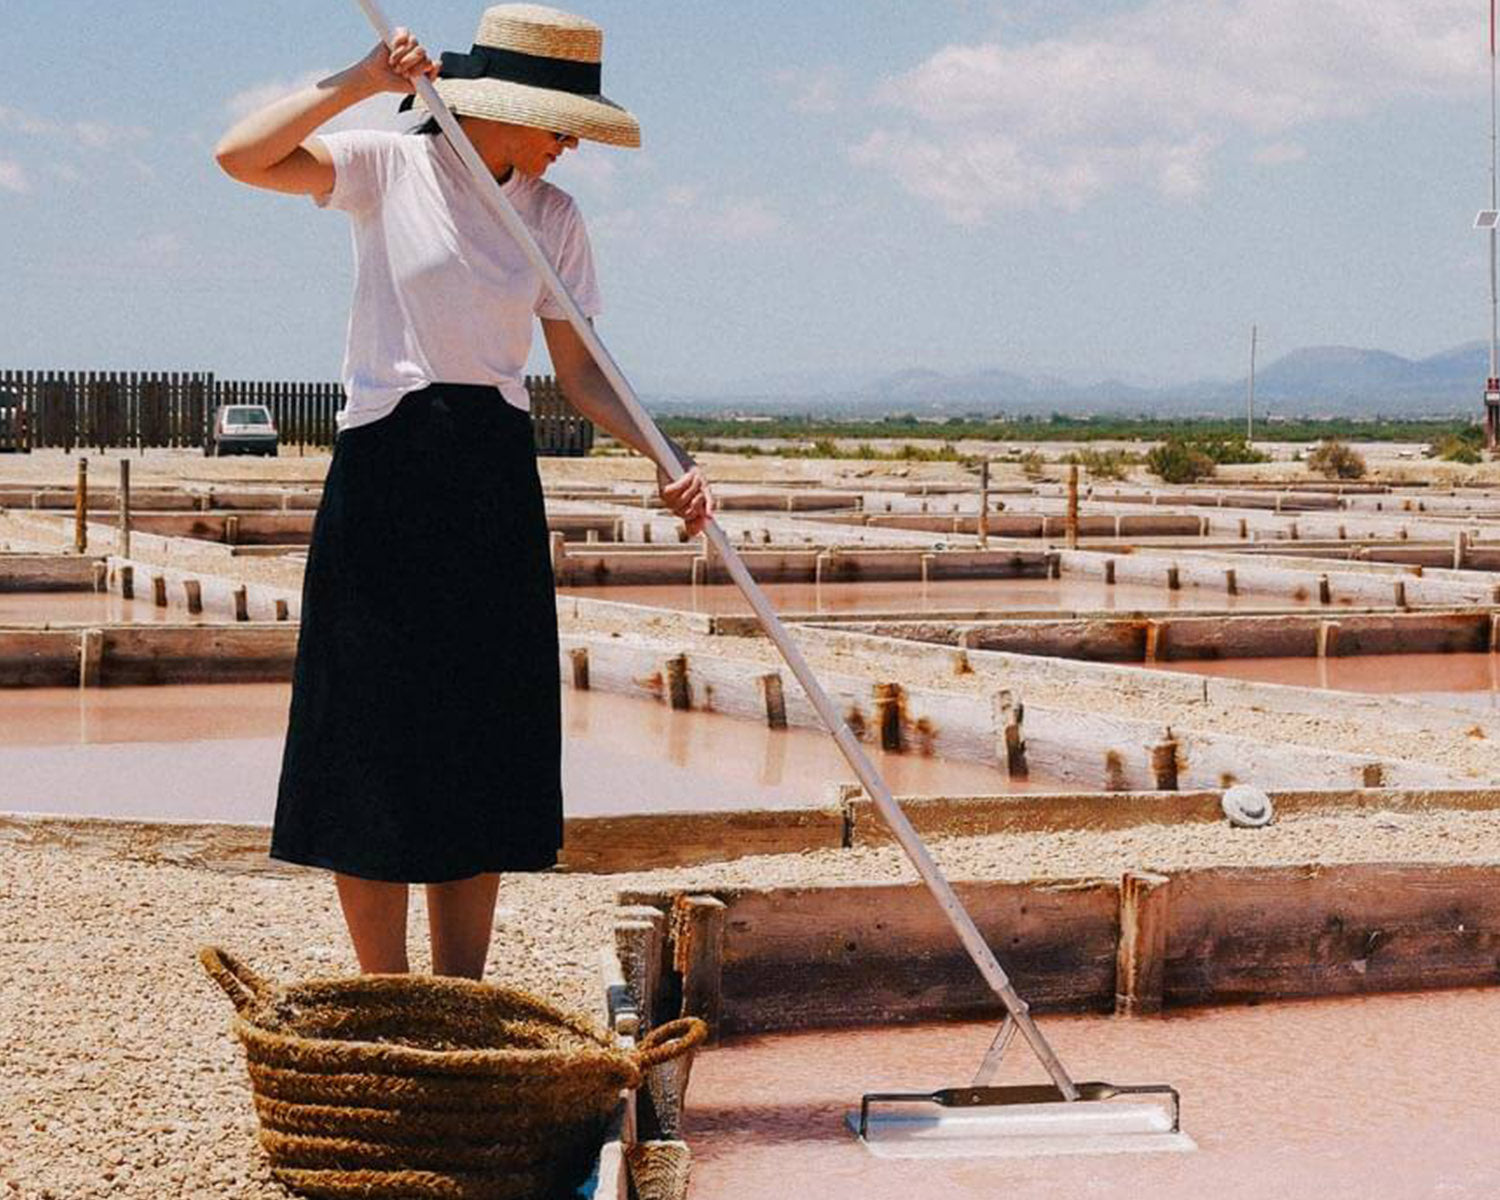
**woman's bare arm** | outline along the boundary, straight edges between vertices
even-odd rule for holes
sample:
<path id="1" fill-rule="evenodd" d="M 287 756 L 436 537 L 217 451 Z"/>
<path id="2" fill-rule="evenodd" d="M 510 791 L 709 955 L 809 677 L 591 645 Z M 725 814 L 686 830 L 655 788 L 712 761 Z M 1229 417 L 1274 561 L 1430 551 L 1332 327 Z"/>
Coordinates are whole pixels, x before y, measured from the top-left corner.
<path id="1" fill-rule="evenodd" d="M 570 403 L 583 415 L 604 429 L 612 436 L 650 458 L 650 450 L 626 408 L 596 363 L 576 331 L 567 320 L 543 319 L 541 323 L 557 378 Z M 713 498 L 708 483 L 690 457 L 674 443 L 670 443 L 687 470 L 674 484 L 658 465 L 658 486 L 662 499 L 677 517 L 684 521 L 689 535 L 698 535 L 713 515 Z"/>
<path id="2" fill-rule="evenodd" d="M 222 137 L 214 152 L 221 169 L 237 180 L 255 186 L 283 192 L 319 195 L 332 190 L 335 170 L 321 141 L 307 139 L 318 127 L 357 102 L 382 92 L 411 93 L 418 75 L 434 76 L 437 69 L 415 38 L 405 29 L 396 29 L 389 48 L 382 43 L 354 65 L 279 100 L 239 121 Z"/>

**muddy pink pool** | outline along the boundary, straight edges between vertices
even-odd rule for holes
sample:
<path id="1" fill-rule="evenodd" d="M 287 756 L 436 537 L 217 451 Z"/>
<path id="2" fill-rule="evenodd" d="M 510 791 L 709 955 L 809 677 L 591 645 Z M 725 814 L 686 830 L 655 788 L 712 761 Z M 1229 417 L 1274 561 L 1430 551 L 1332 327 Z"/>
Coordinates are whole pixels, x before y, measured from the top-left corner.
<path id="1" fill-rule="evenodd" d="M 1173 1083 L 1183 1094 L 1183 1127 L 1199 1144 L 1195 1152 L 1028 1159 L 894 1161 L 874 1158 L 844 1130 L 843 1116 L 865 1090 L 932 1088 L 967 1083 L 995 1028 L 967 1024 L 799 1034 L 741 1040 L 699 1055 L 690 1085 L 686 1134 L 694 1153 L 692 1200 L 736 1200 L 805 1196 L 825 1200 L 1271 1200 L 1489 1200 L 1500 1195 L 1500 1106 L 1492 1079 L 1500 1030 L 1500 988 L 1189 1011 L 1163 1018 L 1041 1017 L 1039 1023 L 1076 1079 Z M 1005 1082 L 1046 1080 L 1018 1038 Z"/>

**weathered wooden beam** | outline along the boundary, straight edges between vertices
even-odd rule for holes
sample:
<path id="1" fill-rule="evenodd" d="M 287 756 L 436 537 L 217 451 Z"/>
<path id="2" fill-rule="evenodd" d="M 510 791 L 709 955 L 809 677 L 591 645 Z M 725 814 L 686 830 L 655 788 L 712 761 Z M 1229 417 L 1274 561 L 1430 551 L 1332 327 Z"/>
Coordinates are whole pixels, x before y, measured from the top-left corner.
<path id="1" fill-rule="evenodd" d="M 682 896 L 674 906 L 672 916 L 674 967 L 681 978 L 681 1015 L 696 1017 L 706 1022 L 710 1031 L 710 1041 L 716 1041 L 720 1034 L 723 997 L 723 964 L 727 906 L 718 897 L 704 895 Z"/>
<path id="2" fill-rule="evenodd" d="M 1163 1006 L 1163 988 L 1168 921 L 1169 877 L 1144 871 L 1127 871 L 1122 878 L 1119 895 L 1119 938 L 1117 958 L 1115 1009 L 1117 1015 L 1132 1016 L 1159 1013 Z"/>
<path id="3" fill-rule="evenodd" d="M 1167 1005 L 1490 985 L 1500 980 L 1500 865 L 1319 864 L 1314 866 L 1277 868 L 1211 868 L 1174 874 L 1169 939 L 1163 991 Z"/>

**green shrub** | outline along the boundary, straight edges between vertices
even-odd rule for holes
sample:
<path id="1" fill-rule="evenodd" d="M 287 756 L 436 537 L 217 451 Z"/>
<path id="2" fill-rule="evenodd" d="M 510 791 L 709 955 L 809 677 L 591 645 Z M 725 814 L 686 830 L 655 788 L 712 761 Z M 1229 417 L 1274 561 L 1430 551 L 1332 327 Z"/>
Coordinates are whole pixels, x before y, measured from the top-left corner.
<path id="1" fill-rule="evenodd" d="M 1445 435 L 1431 444 L 1426 455 L 1447 461 L 1470 465 L 1478 464 L 1483 461 L 1483 432 L 1478 426 L 1471 426 Z"/>
<path id="2" fill-rule="evenodd" d="M 1269 461 L 1270 455 L 1251 446 L 1244 436 L 1236 435 L 1212 436 L 1191 439 L 1191 443 L 1200 449 L 1218 465 L 1260 463 Z"/>
<path id="3" fill-rule="evenodd" d="M 1143 460 L 1139 454 L 1121 449 L 1105 451 L 1086 449 L 1081 451 L 1071 452 L 1063 458 L 1064 463 L 1080 465 L 1093 479 L 1121 480 L 1126 479 L 1130 466 L 1139 465 Z"/>
<path id="4" fill-rule="evenodd" d="M 1196 444 L 1174 437 L 1168 437 L 1165 441 L 1154 447 L 1147 456 L 1147 464 L 1150 471 L 1167 483 L 1189 483 L 1213 476 L 1216 470 L 1216 461 Z"/>
<path id="5" fill-rule="evenodd" d="M 1044 473 L 1045 459 L 1041 453 L 1034 449 L 1029 449 L 1020 455 L 1018 460 L 1026 479 L 1035 481 L 1041 479 Z"/>
<path id="6" fill-rule="evenodd" d="M 1307 455 L 1306 462 L 1309 469 L 1329 479 L 1360 479 L 1366 474 L 1367 467 L 1363 457 L 1343 442 L 1336 439 L 1330 439 L 1321 443 Z"/>

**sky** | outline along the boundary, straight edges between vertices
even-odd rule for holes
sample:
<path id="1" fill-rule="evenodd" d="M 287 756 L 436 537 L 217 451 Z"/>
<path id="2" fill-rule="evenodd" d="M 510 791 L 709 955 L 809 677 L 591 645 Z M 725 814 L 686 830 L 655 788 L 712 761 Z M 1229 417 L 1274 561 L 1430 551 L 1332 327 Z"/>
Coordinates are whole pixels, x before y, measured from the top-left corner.
<path id="1" fill-rule="evenodd" d="M 726 394 L 795 376 L 813 386 L 917 367 L 951 373 L 994 367 L 1085 382 L 1111 377 L 1144 384 L 1243 375 L 1251 323 L 1259 325 L 1262 363 L 1303 345 L 1342 343 L 1421 357 L 1488 334 L 1487 239 L 1471 227 L 1490 190 L 1488 7 L 1482 0 L 1014 0 L 744 0 L 587 0 L 576 8 L 605 27 L 604 91 L 642 120 L 640 151 L 585 144 L 547 176 L 576 197 L 591 231 L 606 307 L 598 327 L 616 359 L 642 394 Z M 336 379 L 353 276 L 346 216 L 229 181 L 211 159 L 217 137 L 253 106 L 359 59 L 375 41 L 355 0 L 20 0 L 7 6 L 8 58 L 0 121 L 0 367 L 212 371 L 225 378 Z M 435 50 L 469 48 L 482 5 L 440 0 L 383 0 L 388 14 Z M 399 128 L 393 95 L 349 111 L 338 124 Z"/>

